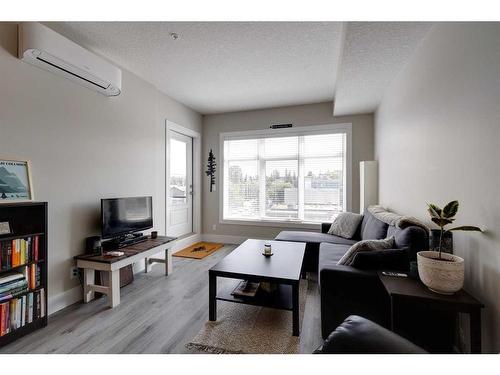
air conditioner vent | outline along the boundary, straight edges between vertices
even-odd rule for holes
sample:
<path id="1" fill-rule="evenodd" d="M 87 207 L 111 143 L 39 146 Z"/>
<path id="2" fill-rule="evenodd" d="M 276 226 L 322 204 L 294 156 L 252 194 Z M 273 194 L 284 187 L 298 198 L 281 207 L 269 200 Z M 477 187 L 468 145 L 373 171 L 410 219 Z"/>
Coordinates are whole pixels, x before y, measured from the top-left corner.
<path id="1" fill-rule="evenodd" d="M 19 24 L 19 58 L 26 62 L 67 78 L 84 86 L 107 96 L 118 96 L 121 92 L 121 70 L 108 62 L 43 25 L 35 22 L 27 22 Z"/>

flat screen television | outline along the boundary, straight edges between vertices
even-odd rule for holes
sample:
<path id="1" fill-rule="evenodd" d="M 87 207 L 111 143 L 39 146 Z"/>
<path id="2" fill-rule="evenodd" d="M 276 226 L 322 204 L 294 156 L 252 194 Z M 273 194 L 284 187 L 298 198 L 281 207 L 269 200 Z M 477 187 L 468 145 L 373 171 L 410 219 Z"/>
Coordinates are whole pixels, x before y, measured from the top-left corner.
<path id="1" fill-rule="evenodd" d="M 144 197 L 133 197 L 121 198 L 101 199 L 101 217 L 102 239 L 122 237 L 128 234 L 153 228 L 152 196 L 146 196 Z"/>

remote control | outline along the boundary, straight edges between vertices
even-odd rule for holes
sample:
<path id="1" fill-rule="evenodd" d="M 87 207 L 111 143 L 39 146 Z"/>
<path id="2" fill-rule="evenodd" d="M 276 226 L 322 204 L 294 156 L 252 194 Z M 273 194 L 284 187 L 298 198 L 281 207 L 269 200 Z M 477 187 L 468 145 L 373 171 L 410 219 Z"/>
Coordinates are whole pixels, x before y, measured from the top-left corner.
<path id="1" fill-rule="evenodd" d="M 383 271 L 382 274 L 386 276 L 401 277 L 406 277 L 409 275 L 402 273 L 386 271 Z"/>
<path id="2" fill-rule="evenodd" d="M 124 255 L 124 252 L 120 251 L 110 251 L 104 254 L 106 255 L 115 257 L 119 257 Z"/>

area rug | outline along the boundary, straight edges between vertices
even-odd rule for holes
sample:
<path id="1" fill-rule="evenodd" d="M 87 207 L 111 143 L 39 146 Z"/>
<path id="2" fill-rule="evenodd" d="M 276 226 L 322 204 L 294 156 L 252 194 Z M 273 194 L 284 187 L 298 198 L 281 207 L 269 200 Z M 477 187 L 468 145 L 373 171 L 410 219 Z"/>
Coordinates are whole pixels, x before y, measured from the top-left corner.
<path id="1" fill-rule="evenodd" d="M 217 321 L 213 322 L 208 321 L 190 343 L 186 344 L 186 348 L 193 353 L 236 354 L 293 354 L 299 352 L 299 337 L 292 336 L 292 312 L 288 311 L 234 303 L 222 301 L 217 301 Z M 307 281 L 301 279 L 299 303 L 300 308 L 299 321 L 301 326 L 304 312 L 307 289 Z"/>
<path id="2" fill-rule="evenodd" d="M 223 247 L 225 244 L 218 243 L 202 242 L 198 242 L 171 255 L 178 257 L 183 257 L 197 259 L 202 259 Z"/>

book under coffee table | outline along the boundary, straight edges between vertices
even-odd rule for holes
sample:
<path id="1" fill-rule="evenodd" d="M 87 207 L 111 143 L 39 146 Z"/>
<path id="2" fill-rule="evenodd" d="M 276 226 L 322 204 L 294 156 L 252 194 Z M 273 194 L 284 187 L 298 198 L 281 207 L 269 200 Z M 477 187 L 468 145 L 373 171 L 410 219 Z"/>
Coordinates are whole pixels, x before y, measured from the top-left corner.
<path id="1" fill-rule="evenodd" d="M 305 243 L 248 239 L 209 270 L 209 321 L 215 321 L 217 317 L 217 300 L 260 306 L 292 311 L 292 335 L 299 336 L 299 286 L 305 250 Z M 252 282 L 268 282 L 277 284 L 277 289 L 270 294 L 259 289 L 254 297 L 241 297 L 230 294 L 241 280 L 248 280 Z M 217 291 L 217 277 L 236 279 L 233 283 Z M 265 257 L 262 253 L 266 242 L 272 245 L 273 256 Z"/>

